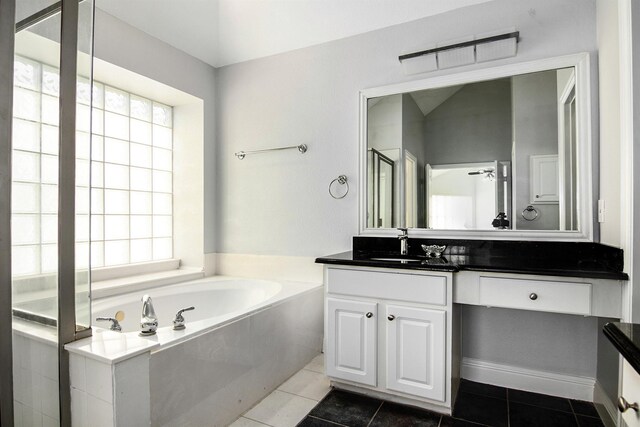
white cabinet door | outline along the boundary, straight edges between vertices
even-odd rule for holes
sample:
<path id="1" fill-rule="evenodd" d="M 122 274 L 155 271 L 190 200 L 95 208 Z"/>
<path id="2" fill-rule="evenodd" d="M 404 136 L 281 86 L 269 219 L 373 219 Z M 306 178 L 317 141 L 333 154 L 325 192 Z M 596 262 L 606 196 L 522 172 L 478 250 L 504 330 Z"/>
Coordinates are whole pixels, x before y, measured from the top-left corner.
<path id="1" fill-rule="evenodd" d="M 551 203 L 555 204 L 559 202 L 558 158 L 558 155 L 532 155 L 530 158 L 530 196 L 532 204 L 539 203 Z"/>
<path id="2" fill-rule="evenodd" d="M 623 364 L 622 391 L 622 397 L 630 404 L 636 403 L 640 405 L 640 376 L 630 364 L 625 360 Z M 623 412 L 622 417 L 628 427 L 640 427 L 640 413 L 631 408 L 630 408 Z"/>
<path id="3" fill-rule="evenodd" d="M 387 305 L 386 313 L 387 349 L 387 388 L 439 401 L 445 401 L 446 349 L 446 311 L 414 308 L 393 305 Z"/>
<path id="4" fill-rule="evenodd" d="M 328 376 L 343 379 L 368 385 L 376 386 L 377 346 L 377 304 L 374 303 L 328 298 L 327 303 L 328 322 L 326 365 Z"/>

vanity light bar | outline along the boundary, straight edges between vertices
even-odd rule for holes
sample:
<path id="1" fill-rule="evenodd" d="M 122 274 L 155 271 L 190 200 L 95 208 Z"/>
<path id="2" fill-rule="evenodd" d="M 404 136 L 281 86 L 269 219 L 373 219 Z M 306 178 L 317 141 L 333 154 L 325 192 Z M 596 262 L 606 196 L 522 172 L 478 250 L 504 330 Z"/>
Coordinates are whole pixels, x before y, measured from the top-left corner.
<path id="1" fill-rule="evenodd" d="M 478 45 L 488 43 L 515 38 L 517 44 L 519 41 L 519 31 L 512 32 L 479 39 L 439 47 L 417 52 L 407 54 L 399 56 L 399 61 L 401 62 L 405 60 L 436 53 L 450 50 Z"/>

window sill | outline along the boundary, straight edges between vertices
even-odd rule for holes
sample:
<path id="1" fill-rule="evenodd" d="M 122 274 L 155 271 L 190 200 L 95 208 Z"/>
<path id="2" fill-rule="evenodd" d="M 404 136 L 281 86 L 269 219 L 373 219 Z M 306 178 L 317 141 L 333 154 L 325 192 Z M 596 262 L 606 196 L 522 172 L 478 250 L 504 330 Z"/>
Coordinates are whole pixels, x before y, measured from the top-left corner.
<path id="1" fill-rule="evenodd" d="M 195 280 L 204 277 L 204 273 L 201 269 L 191 268 L 181 268 L 172 270 L 148 273 L 97 281 L 92 281 L 91 290 L 91 294 L 92 300 L 108 297 L 125 293 L 138 291 L 166 285 L 175 284 L 186 281 Z"/>

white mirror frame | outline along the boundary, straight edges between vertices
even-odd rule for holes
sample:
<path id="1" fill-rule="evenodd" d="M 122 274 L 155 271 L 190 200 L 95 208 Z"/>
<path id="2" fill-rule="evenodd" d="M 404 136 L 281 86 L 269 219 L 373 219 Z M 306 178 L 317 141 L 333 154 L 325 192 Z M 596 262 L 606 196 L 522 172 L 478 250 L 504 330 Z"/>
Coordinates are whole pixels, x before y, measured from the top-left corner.
<path id="1" fill-rule="evenodd" d="M 570 67 L 575 67 L 576 88 L 576 121 L 578 144 L 576 153 L 578 161 L 577 204 L 579 224 L 580 229 L 576 231 L 538 230 L 437 230 L 422 228 L 411 229 L 411 236 L 421 238 L 476 239 L 507 240 L 594 241 L 594 200 L 597 178 L 593 176 L 591 77 L 591 60 L 588 52 L 506 65 L 435 77 L 362 90 L 360 95 L 359 200 L 359 235 L 364 236 L 396 236 L 399 232 L 394 228 L 367 228 L 367 100 L 373 98 L 415 91 L 504 78 L 524 74 Z M 400 186 L 400 197 L 403 198 L 404 190 L 402 180 Z"/>

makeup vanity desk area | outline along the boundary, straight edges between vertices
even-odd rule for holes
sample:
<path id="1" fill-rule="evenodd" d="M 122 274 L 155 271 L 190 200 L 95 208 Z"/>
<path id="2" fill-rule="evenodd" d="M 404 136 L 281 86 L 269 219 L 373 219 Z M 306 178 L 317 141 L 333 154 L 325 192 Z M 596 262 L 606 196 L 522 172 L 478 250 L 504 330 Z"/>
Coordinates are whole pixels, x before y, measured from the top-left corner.
<path id="1" fill-rule="evenodd" d="M 445 413 L 451 413 L 460 377 L 460 304 L 611 318 L 621 318 L 623 282 L 629 278 L 622 270 L 622 250 L 595 243 L 411 239 L 408 255 L 399 256 L 399 241 L 393 238 L 354 237 L 353 251 L 318 258 L 315 262 L 325 264 L 326 297 L 325 302 L 326 371 L 335 386 Z M 427 259 L 422 254 L 421 244 L 446 244 L 447 248 L 441 259 Z"/>

